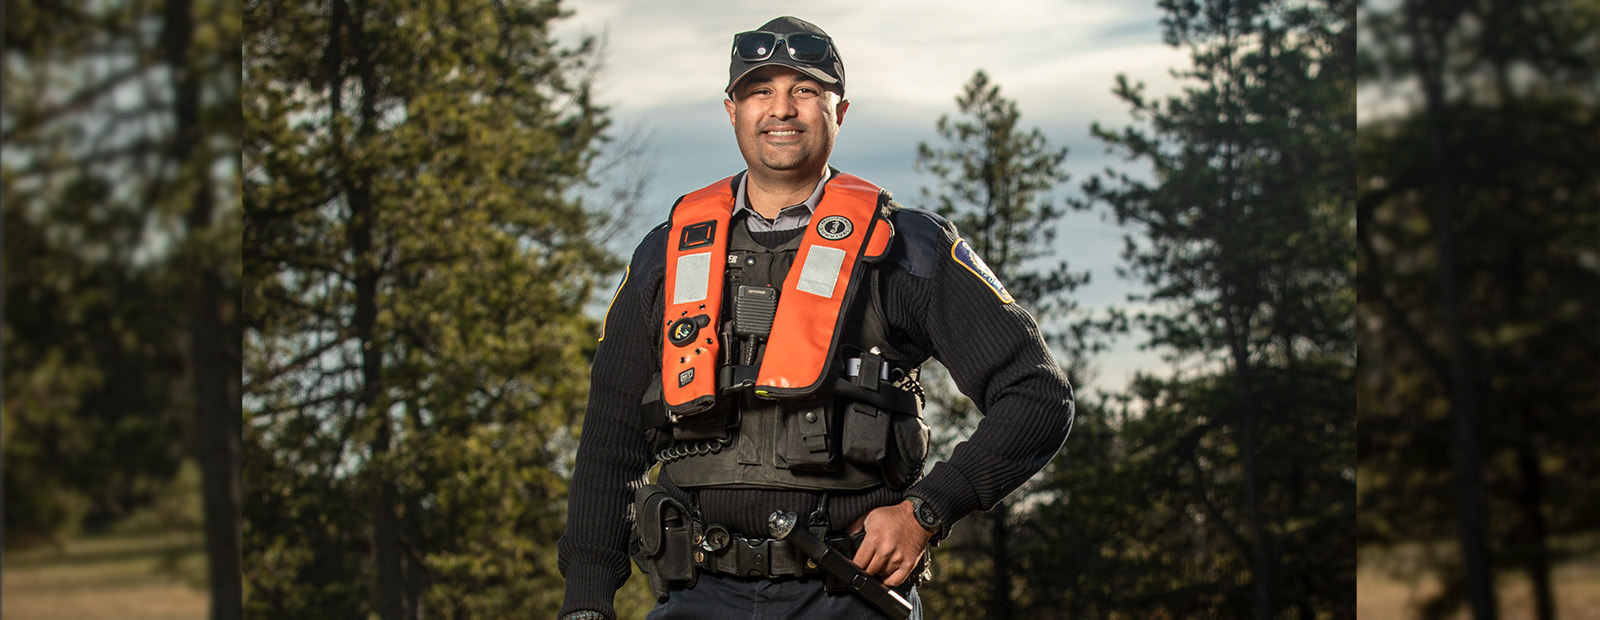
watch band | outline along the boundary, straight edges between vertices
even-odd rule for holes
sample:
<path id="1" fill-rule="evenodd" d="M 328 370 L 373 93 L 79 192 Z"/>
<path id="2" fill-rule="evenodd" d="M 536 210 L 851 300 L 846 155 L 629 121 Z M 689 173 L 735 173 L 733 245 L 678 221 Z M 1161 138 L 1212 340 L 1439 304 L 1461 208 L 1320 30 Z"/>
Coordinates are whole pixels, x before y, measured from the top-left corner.
<path id="1" fill-rule="evenodd" d="M 562 616 L 559 620 L 606 620 L 606 617 L 601 612 L 590 610 L 578 610 Z"/>

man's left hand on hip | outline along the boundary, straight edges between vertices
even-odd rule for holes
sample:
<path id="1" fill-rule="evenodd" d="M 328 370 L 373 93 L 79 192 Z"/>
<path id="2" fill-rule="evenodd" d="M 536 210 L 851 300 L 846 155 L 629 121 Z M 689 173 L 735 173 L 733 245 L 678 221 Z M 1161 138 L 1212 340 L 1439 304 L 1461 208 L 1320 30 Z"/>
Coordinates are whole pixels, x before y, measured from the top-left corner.
<path id="1" fill-rule="evenodd" d="M 925 529 L 915 518 L 911 502 L 906 501 L 873 509 L 851 526 L 849 533 L 853 534 L 865 530 L 865 536 L 852 561 L 870 574 L 883 576 L 885 586 L 894 587 L 904 582 L 917 567 L 933 533 Z"/>

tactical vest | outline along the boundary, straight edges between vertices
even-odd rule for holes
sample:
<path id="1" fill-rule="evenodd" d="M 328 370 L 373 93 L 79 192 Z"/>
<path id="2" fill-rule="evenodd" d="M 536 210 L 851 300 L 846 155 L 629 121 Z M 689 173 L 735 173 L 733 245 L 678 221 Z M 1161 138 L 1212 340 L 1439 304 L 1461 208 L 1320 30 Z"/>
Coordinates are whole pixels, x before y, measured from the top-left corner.
<path id="1" fill-rule="evenodd" d="M 770 249 L 752 240 L 743 218 L 729 226 L 733 202 L 731 178 L 685 196 L 674 209 L 668 245 L 660 376 L 641 409 L 664 472 L 681 487 L 734 486 L 803 489 L 862 490 L 885 482 L 900 489 L 917 478 L 926 455 L 927 429 L 921 420 L 914 370 L 895 368 L 883 358 L 888 346 L 881 308 L 877 307 L 875 260 L 886 254 L 893 232 L 885 213 L 887 193 L 855 176 L 840 174 L 831 178 L 806 230 L 782 246 Z"/>

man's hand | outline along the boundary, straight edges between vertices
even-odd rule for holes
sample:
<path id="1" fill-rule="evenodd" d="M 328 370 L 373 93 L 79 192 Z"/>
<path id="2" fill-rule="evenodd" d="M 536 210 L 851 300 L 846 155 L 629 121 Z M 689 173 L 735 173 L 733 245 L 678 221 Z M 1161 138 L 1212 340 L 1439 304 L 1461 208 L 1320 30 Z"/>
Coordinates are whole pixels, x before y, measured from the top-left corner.
<path id="1" fill-rule="evenodd" d="M 885 585 L 892 587 L 897 586 L 904 582 L 916 567 L 932 536 L 915 518 L 911 504 L 908 500 L 898 504 L 879 507 L 869 512 L 850 527 L 849 534 L 865 530 L 865 537 L 853 559 L 854 563 L 870 574 L 883 576 Z"/>

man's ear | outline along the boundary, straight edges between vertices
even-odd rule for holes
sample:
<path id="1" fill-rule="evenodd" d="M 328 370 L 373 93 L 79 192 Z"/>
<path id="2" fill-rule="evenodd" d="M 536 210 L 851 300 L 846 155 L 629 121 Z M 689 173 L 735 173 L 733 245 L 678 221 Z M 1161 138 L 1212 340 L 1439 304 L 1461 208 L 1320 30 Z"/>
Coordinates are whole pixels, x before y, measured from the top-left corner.
<path id="1" fill-rule="evenodd" d="M 735 125 L 735 118 L 736 104 L 731 98 L 723 100 L 730 120 L 730 125 Z"/>
<path id="2" fill-rule="evenodd" d="M 850 102 L 847 100 L 841 100 L 836 106 L 836 125 L 842 125 Z"/>

